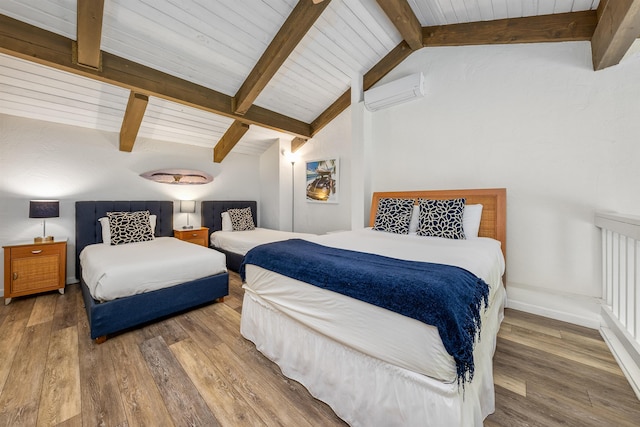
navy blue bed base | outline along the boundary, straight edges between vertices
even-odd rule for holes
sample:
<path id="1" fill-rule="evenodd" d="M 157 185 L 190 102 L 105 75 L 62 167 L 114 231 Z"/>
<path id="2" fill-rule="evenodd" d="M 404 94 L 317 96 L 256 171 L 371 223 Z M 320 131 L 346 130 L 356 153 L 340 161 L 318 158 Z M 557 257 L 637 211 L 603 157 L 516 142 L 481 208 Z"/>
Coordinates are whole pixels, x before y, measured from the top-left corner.
<path id="1" fill-rule="evenodd" d="M 154 291 L 100 303 L 92 297 L 88 288 L 82 279 L 79 254 L 86 245 L 102 242 L 101 231 L 98 219 L 105 216 L 108 211 L 128 211 L 149 210 L 151 214 L 157 215 L 156 236 L 173 236 L 173 202 L 169 201 L 76 201 L 76 274 L 81 283 L 81 287 L 90 327 L 91 339 L 101 338 L 117 332 L 209 303 L 228 295 L 228 273 L 222 273 Z"/>
<path id="2" fill-rule="evenodd" d="M 82 281 L 82 293 L 89 321 L 91 338 L 94 339 L 118 332 L 156 320 L 212 302 L 228 294 L 228 272 L 161 289 L 105 302 L 99 302 L 93 299 L 86 284 Z"/>

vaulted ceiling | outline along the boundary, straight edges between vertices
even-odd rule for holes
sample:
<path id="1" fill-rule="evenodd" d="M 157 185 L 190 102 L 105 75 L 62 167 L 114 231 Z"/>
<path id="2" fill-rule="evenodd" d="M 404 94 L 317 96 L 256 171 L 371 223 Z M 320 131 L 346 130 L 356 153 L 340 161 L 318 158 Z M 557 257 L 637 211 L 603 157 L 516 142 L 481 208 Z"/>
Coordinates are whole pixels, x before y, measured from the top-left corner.
<path id="1" fill-rule="evenodd" d="M 213 161 L 222 161 L 229 152 L 260 154 L 277 138 L 290 138 L 294 147 L 299 147 L 350 105 L 350 87 L 354 77 L 362 75 L 365 91 L 414 51 L 426 46 L 444 46 L 571 41 L 591 41 L 594 71 L 618 64 L 640 32 L 640 0 L 164 0 L 3 0 L 0 5 L 0 113 L 38 119 L 120 133 L 120 150 L 131 151 L 138 136 L 213 148 Z"/>

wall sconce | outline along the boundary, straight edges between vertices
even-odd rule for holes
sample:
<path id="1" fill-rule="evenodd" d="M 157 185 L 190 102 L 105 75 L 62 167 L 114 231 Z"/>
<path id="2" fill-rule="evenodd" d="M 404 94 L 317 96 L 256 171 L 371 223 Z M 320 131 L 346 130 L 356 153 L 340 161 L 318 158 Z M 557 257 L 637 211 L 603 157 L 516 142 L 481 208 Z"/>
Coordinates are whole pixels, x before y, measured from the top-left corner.
<path id="1" fill-rule="evenodd" d="M 42 237 L 34 237 L 34 243 L 51 242 L 54 240 L 54 236 L 46 236 L 46 218 L 50 218 L 59 217 L 59 200 L 31 200 L 29 208 L 29 218 L 39 218 L 43 219 L 43 230 Z"/>
<path id="2" fill-rule="evenodd" d="M 189 224 L 189 219 L 190 213 L 195 213 L 196 209 L 196 201 L 192 200 L 181 200 L 180 203 L 180 212 L 183 213 L 187 213 L 187 225 L 182 227 L 184 229 L 191 229 L 194 227 L 190 225 Z"/>

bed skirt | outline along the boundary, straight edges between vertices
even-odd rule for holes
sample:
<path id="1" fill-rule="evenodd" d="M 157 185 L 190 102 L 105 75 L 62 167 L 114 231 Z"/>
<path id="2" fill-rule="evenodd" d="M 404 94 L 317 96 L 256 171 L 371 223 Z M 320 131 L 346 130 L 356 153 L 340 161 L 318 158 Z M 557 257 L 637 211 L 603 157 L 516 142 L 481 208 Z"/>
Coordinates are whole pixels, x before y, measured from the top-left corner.
<path id="1" fill-rule="evenodd" d="M 447 383 L 395 366 L 366 355 L 334 341 L 312 330 L 277 311 L 259 297 L 245 292 L 242 309 L 241 332 L 244 337 L 255 343 L 258 350 L 280 367 L 284 375 L 303 384 L 313 396 L 329 405 L 338 416 L 353 426 L 388 426 L 392 425 L 413 426 L 482 426 L 484 418 L 495 410 L 492 358 L 495 350 L 496 336 L 482 336 L 474 351 L 476 368 L 473 381 L 466 384 L 464 390 L 455 382 Z M 497 322 L 501 322 L 503 315 L 504 287 L 495 298 Z"/>

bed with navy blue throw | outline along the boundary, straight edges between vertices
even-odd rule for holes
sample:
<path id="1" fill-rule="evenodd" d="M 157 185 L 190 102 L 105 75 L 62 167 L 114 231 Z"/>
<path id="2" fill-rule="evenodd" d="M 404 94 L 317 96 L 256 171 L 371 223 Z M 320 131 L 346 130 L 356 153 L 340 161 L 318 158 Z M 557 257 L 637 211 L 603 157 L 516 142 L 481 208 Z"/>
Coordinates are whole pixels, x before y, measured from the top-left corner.
<path id="1" fill-rule="evenodd" d="M 241 334 L 254 343 L 259 351 L 277 364 L 285 375 L 301 383 L 316 397 L 330 405 L 337 415 L 353 426 L 384 425 L 479 426 L 495 408 L 492 361 L 506 297 L 502 279 L 505 269 L 506 229 L 506 191 L 501 189 L 373 193 L 370 229 L 341 232 L 259 246 L 247 253 L 242 268 L 244 294 L 241 323 Z M 461 214 L 464 222 L 467 205 L 483 205 L 477 234 L 466 233 L 456 238 L 448 238 L 413 232 L 415 225 L 394 225 L 396 218 L 420 217 L 422 206 L 447 206 L 450 199 L 464 200 Z M 386 203 L 387 208 L 376 221 L 377 207 Z M 409 204 L 402 202 L 378 202 L 390 198 L 411 200 Z M 443 203 L 423 203 L 425 199 L 443 200 Z"/>
<path id="2" fill-rule="evenodd" d="M 481 308 L 488 304 L 489 287 L 484 281 L 466 270 L 455 266 L 397 259 L 373 254 L 334 248 L 299 239 L 290 240 L 261 245 L 249 251 L 246 256 L 240 272 L 244 281 L 244 266 L 249 263 L 283 275 L 387 309 L 437 327 L 445 348 L 456 361 L 458 382 L 472 379 L 474 370 L 473 351 L 475 340 L 481 326 Z"/>

